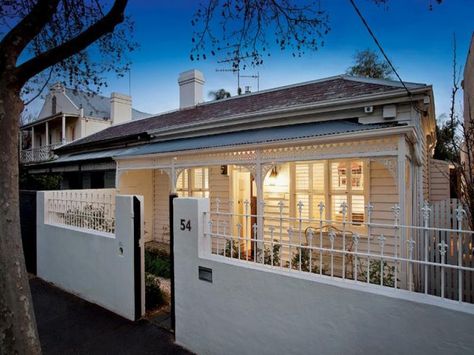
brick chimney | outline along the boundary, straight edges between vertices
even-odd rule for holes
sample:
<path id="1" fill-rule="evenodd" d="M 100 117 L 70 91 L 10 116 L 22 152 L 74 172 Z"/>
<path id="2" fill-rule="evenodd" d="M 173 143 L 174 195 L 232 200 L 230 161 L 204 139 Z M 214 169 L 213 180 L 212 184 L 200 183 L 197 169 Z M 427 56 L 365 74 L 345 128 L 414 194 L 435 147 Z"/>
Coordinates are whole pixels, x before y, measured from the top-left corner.
<path id="1" fill-rule="evenodd" d="M 179 87 L 180 91 L 180 109 L 191 107 L 203 102 L 203 87 L 205 82 L 204 78 L 203 73 L 195 69 L 193 69 L 188 71 L 180 73 L 178 80 Z"/>
<path id="2" fill-rule="evenodd" d="M 112 125 L 114 125 L 126 122 L 131 121 L 132 117 L 132 99 L 130 96 L 119 93 L 113 92 L 110 98 L 110 116 Z"/>

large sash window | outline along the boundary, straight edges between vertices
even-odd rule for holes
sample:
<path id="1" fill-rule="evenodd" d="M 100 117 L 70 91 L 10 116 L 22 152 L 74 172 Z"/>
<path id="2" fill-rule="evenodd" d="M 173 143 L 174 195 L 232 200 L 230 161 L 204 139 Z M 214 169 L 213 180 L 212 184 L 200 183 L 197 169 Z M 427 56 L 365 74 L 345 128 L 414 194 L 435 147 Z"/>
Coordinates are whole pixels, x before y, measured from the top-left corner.
<path id="1" fill-rule="evenodd" d="M 302 213 L 302 218 L 320 219 L 319 204 L 322 201 L 326 207 L 326 213 L 321 217 L 337 221 L 342 223 L 343 218 L 341 204 L 345 202 L 348 206 L 346 217 L 348 221 L 359 223 L 363 222 L 365 218 L 365 187 L 364 178 L 365 171 L 364 162 L 360 160 L 339 160 L 333 161 L 298 162 L 294 164 L 294 197 L 295 215 L 299 216 L 298 204 L 300 200 L 303 204 Z"/>

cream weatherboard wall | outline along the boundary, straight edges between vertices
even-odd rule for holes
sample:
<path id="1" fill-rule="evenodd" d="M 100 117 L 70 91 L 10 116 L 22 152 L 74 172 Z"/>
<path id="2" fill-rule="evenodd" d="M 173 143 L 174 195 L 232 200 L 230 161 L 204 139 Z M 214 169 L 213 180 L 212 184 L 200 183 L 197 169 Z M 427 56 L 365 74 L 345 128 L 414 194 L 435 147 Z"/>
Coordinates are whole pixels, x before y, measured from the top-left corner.
<path id="1" fill-rule="evenodd" d="M 171 190 L 171 186 L 169 177 L 167 173 L 159 169 L 155 169 L 153 175 L 154 183 L 153 181 L 154 190 L 153 199 L 154 221 L 153 240 L 160 242 L 169 243 L 170 234 L 169 217 L 169 197 Z"/>
<path id="2" fill-rule="evenodd" d="M 121 173 L 118 189 L 118 194 L 127 195 L 142 195 L 144 200 L 144 235 L 145 241 L 149 241 L 153 239 L 154 211 L 154 193 L 153 174 L 154 170 L 135 170 L 131 171 L 128 171 Z"/>

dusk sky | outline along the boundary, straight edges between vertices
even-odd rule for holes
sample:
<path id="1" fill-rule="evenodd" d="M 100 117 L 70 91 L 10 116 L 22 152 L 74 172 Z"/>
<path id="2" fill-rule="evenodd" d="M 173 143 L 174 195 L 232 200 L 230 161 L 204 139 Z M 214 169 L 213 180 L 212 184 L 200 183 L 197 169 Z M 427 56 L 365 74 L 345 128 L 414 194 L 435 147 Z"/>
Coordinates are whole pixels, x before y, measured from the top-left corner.
<path id="1" fill-rule="evenodd" d="M 474 0 L 444 0 L 440 6 L 433 0 L 433 11 L 429 11 L 430 0 L 391 0 L 387 6 L 377 6 L 368 0 L 357 0 L 358 5 L 404 81 L 433 84 L 437 116 L 448 111 L 452 72 L 452 34 L 456 32 L 458 51 L 458 63 L 464 65 L 471 36 L 474 29 Z M 218 73 L 215 69 L 225 67 L 217 62 L 218 58 L 210 58 L 206 61 L 193 62 L 189 59 L 192 33 L 191 18 L 199 2 L 191 0 L 157 1 L 131 0 L 127 12 L 135 21 L 135 39 L 141 46 L 132 56 L 131 91 L 135 108 L 148 112 L 155 113 L 176 109 L 179 105 L 177 77 L 180 72 L 194 68 L 201 70 L 205 76 L 205 100 L 209 100 L 207 92 L 223 87 L 235 96 L 237 87 L 236 76 L 231 73 Z M 348 0 L 321 0 L 321 6 L 329 13 L 331 30 L 325 38 L 325 46 L 316 52 L 307 52 L 303 58 L 293 58 L 290 52 L 282 52 L 278 49 L 272 50 L 272 57 L 267 59 L 262 66 L 241 73 L 245 75 L 260 74 L 260 90 L 341 74 L 351 65 L 355 51 L 367 48 L 377 50 L 372 39 L 351 6 Z M 107 95 L 112 91 L 129 93 L 129 82 L 127 78 L 110 79 L 109 91 L 103 93 Z M 257 82 L 252 79 L 243 79 L 241 86 L 250 85 L 252 91 L 257 91 Z"/>

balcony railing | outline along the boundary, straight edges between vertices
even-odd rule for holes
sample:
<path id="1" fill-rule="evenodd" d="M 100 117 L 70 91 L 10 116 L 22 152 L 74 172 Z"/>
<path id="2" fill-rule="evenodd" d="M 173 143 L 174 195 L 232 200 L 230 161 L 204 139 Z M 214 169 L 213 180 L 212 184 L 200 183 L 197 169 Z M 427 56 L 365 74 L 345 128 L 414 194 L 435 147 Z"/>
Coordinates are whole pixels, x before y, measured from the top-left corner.
<path id="1" fill-rule="evenodd" d="M 42 146 L 37 148 L 33 148 L 20 151 L 20 162 L 23 164 L 40 162 L 52 160 L 54 157 L 53 149 L 63 144 L 64 143 L 54 143 L 54 144 Z"/>

